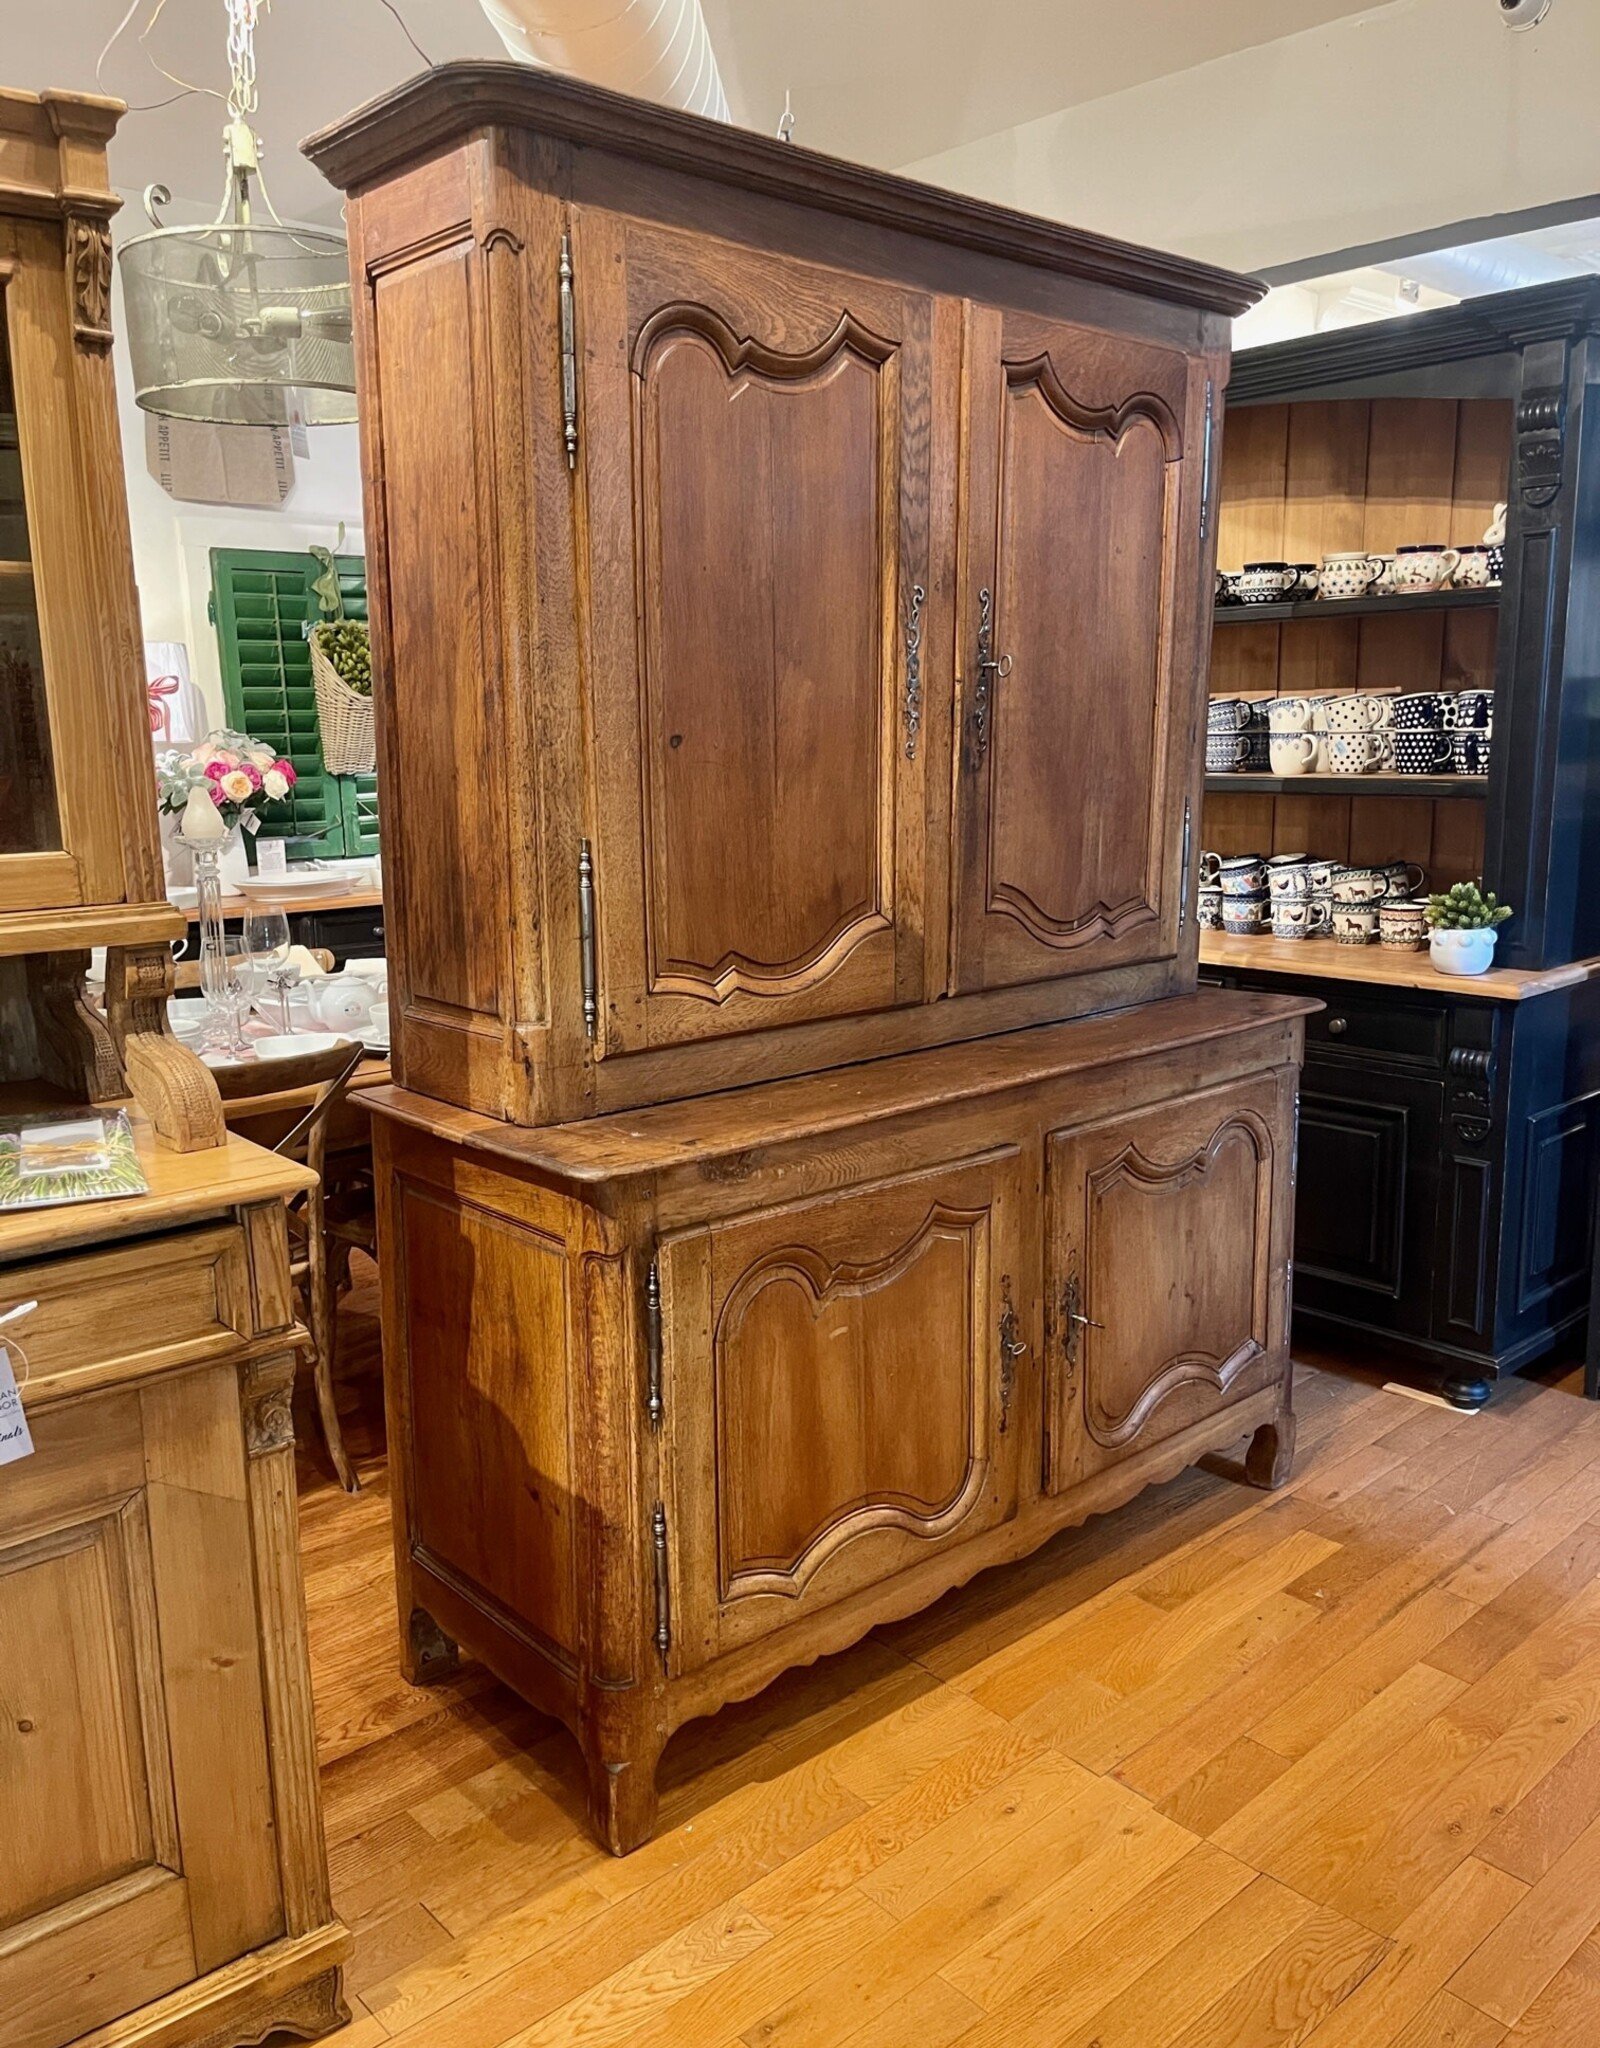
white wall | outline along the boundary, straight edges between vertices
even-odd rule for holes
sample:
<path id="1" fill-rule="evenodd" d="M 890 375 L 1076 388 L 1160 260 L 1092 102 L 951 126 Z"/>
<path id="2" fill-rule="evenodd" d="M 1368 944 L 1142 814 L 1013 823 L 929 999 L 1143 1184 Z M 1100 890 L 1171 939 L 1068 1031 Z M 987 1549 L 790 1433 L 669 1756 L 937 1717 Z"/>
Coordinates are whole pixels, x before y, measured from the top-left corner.
<path id="1" fill-rule="evenodd" d="M 1395 0 L 1392 4 L 1255 47 L 1045 117 L 905 167 L 916 177 L 1091 228 L 1251 271 L 1600 190 L 1600 4 L 1595 0 L 1558 0 L 1543 26 L 1523 34 L 1506 31 L 1493 0 Z"/>
<path id="2" fill-rule="evenodd" d="M 188 647 L 191 674 L 205 695 L 214 724 L 223 723 L 222 689 L 215 632 L 206 615 L 210 583 L 209 551 L 215 547 L 297 550 L 311 545 L 334 546 L 341 518 L 346 523 L 345 552 L 363 552 L 359 432 L 355 426 L 310 429 L 309 459 L 297 458 L 295 484 L 280 510 L 247 510 L 174 501 L 149 474 L 145 454 L 145 416 L 134 402 L 119 275 L 116 288 L 114 357 L 136 579 L 146 640 L 181 641 Z"/>

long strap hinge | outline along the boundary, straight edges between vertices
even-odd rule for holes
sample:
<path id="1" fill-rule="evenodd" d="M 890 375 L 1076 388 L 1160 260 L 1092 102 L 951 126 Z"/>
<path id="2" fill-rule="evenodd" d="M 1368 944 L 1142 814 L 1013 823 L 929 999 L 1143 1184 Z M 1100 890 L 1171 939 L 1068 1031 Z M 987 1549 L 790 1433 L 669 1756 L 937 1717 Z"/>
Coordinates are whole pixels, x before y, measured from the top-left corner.
<path id="1" fill-rule="evenodd" d="M 591 842 L 586 838 L 580 841 L 578 868 L 578 891 L 581 985 L 585 1038 L 592 1043 L 596 1039 L 598 1026 L 598 987 L 596 941 L 594 869 Z"/>
<path id="2" fill-rule="evenodd" d="M 569 234 L 561 235 L 558 280 L 563 436 L 569 472 L 575 471 L 578 442 L 577 409 L 577 363 L 575 333 L 574 277 Z"/>
<path id="3" fill-rule="evenodd" d="M 651 1524 L 655 1579 L 656 1617 L 654 1635 L 655 1646 L 664 1669 L 668 1666 L 671 1644 L 671 1616 L 666 1512 L 663 1504 L 657 1500 L 652 1511 Z"/>
<path id="4" fill-rule="evenodd" d="M 662 1375 L 662 1314 L 659 1263 L 653 1256 L 647 1269 L 645 1289 L 645 1318 L 647 1369 L 647 1387 L 646 1410 L 649 1429 L 659 1433 L 664 1417 L 664 1405 Z"/>

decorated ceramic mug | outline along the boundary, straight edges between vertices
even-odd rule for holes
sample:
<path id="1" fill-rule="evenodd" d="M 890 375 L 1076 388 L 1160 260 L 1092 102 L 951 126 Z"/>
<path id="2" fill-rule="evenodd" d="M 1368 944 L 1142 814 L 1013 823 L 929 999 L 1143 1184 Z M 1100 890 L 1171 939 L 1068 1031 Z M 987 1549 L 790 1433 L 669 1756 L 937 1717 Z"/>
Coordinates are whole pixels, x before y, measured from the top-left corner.
<path id="1" fill-rule="evenodd" d="M 1207 733 L 1242 733 L 1267 729 L 1267 713 L 1264 701 L 1239 697 L 1216 697 L 1209 700 L 1207 711 Z"/>
<path id="2" fill-rule="evenodd" d="M 1268 900 L 1263 894 L 1246 897 L 1225 896 L 1222 905 L 1223 928 L 1227 933 L 1237 936 L 1254 936 L 1266 929 L 1268 921 Z"/>
<path id="3" fill-rule="evenodd" d="M 1286 562 L 1258 562 L 1246 564 L 1238 580 L 1239 599 L 1246 604 L 1260 604 L 1284 601 L 1294 589 L 1297 571 Z"/>
<path id="4" fill-rule="evenodd" d="M 1474 544 L 1458 549 L 1459 560 L 1452 579 L 1454 586 L 1461 589 L 1491 588 L 1498 579 L 1494 571 L 1494 550 L 1486 544 Z"/>
<path id="5" fill-rule="evenodd" d="M 1420 729 L 1437 726 L 1443 722 L 1449 698 L 1448 693 L 1432 691 L 1399 694 L 1390 701 L 1391 724 L 1398 729 Z"/>
<path id="6" fill-rule="evenodd" d="M 1272 774 L 1280 776 L 1290 776 L 1304 774 L 1312 771 L 1319 754 L 1319 737 L 1307 731 L 1272 736 L 1269 743 L 1269 757 Z"/>
<path id="7" fill-rule="evenodd" d="M 1218 880 L 1225 898 L 1242 898 L 1265 894 L 1269 872 L 1266 862 L 1258 855 L 1248 854 L 1225 858 L 1220 862 Z"/>
<path id="8" fill-rule="evenodd" d="M 1331 909 L 1324 899 L 1301 898 L 1277 901 L 1272 904 L 1270 921 L 1273 936 L 1278 939 L 1299 940 L 1327 930 L 1331 920 Z"/>
<path id="9" fill-rule="evenodd" d="M 1395 730 L 1390 736 L 1394 749 L 1396 771 L 1403 775 L 1436 775 L 1449 773 L 1451 769 L 1450 735 L 1439 728 Z"/>
<path id="10" fill-rule="evenodd" d="M 1266 706 L 1268 730 L 1273 735 L 1300 733 L 1310 730 L 1316 706 L 1315 700 L 1308 697 L 1288 696 L 1269 700 Z"/>
<path id="11" fill-rule="evenodd" d="M 1488 730 L 1492 723 L 1494 692 L 1490 689 L 1472 687 L 1459 690 L 1446 705 L 1445 726 L 1452 731 Z"/>
<path id="12" fill-rule="evenodd" d="M 1325 600 L 1346 600 L 1367 595 L 1383 566 L 1379 558 L 1364 552 L 1341 552 L 1324 555 L 1318 573 L 1318 595 Z"/>
<path id="13" fill-rule="evenodd" d="M 1319 586 L 1319 570 L 1314 562 L 1289 563 L 1294 579 L 1288 594 L 1294 601 L 1301 601 L 1316 597 Z"/>
<path id="14" fill-rule="evenodd" d="M 1334 878 L 1341 872 L 1344 864 L 1333 859 L 1312 859 L 1308 864 L 1311 889 L 1314 894 L 1328 894 L 1331 890 Z"/>
<path id="15" fill-rule="evenodd" d="M 1435 543 L 1402 545 L 1396 552 L 1394 583 L 1396 591 L 1403 594 L 1435 591 L 1447 587 L 1460 560 L 1460 551 Z"/>
<path id="16" fill-rule="evenodd" d="M 1420 949 L 1427 939 L 1426 906 L 1423 901 L 1408 899 L 1385 902 L 1379 906 L 1379 941 L 1385 948 L 1408 951 Z"/>
<path id="17" fill-rule="evenodd" d="M 1325 751 L 1329 772 L 1338 775 L 1354 775 L 1375 772 L 1382 764 L 1383 748 L 1378 735 L 1372 732 L 1335 732 L 1326 735 Z"/>
<path id="18" fill-rule="evenodd" d="M 1321 728 L 1330 734 L 1369 732 L 1388 723 L 1390 699 L 1371 694 L 1350 693 L 1322 698 L 1318 718 Z"/>
<path id="19" fill-rule="evenodd" d="M 1336 867 L 1329 884 L 1329 892 L 1336 908 L 1346 905 L 1375 904 L 1387 895 L 1388 877 L 1386 870 L 1374 867 L 1343 865 Z"/>
<path id="20" fill-rule="evenodd" d="M 1220 886 L 1202 884 L 1198 892 L 1198 913 L 1200 929 L 1213 931 L 1222 929 L 1222 892 Z"/>
<path id="21" fill-rule="evenodd" d="M 1391 900 L 1404 900 L 1412 898 L 1425 882 L 1425 871 L 1419 864 L 1399 860 L 1383 864 L 1381 871 L 1386 878 L 1385 897 Z"/>
<path id="22" fill-rule="evenodd" d="M 1376 938 L 1379 928 L 1379 907 L 1375 904 L 1343 903 L 1335 902 L 1332 908 L 1332 934 L 1337 943 L 1348 945 L 1366 945 Z"/>
<path id="23" fill-rule="evenodd" d="M 1379 567 L 1379 572 L 1372 587 L 1373 594 L 1382 597 L 1393 596 L 1399 587 L 1397 581 L 1397 560 L 1395 554 L 1389 553 L 1376 556 Z"/>
<path id="24" fill-rule="evenodd" d="M 1309 899 L 1314 893 L 1311 880 L 1311 863 L 1302 859 L 1270 865 L 1268 872 L 1268 893 L 1274 905 L 1284 901 Z"/>

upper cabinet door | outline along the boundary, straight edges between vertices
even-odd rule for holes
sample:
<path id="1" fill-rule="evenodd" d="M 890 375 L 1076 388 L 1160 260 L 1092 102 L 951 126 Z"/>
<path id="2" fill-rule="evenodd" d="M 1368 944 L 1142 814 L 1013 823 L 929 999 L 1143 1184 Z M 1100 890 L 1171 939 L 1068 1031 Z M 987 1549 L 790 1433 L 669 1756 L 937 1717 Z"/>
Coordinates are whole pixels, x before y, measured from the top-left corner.
<path id="1" fill-rule="evenodd" d="M 958 313 L 946 302 L 951 395 L 935 394 L 936 304 L 929 296 L 617 216 L 579 210 L 571 221 L 579 377 L 579 600 L 591 715 L 600 1056 L 920 1001 L 925 991 L 923 868 L 930 727 L 950 710 L 933 702 L 935 679 L 950 672 L 929 650 L 936 616 L 949 643 L 948 574 L 931 600 L 936 562 L 952 557 L 948 486 L 934 477 L 936 403 L 953 413 Z"/>
<path id="2" fill-rule="evenodd" d="M 78 413 L 78 352 L 63 277 L 60 229 L 51 222 L 0 223 L 0 914 L 120 902 L 126 894 L 117 805 L 105 802 L 107 777 L 149 773 L 149 755 L 130 761 L 116 749 L 107 703 L 134 685 L 138 652 L 132 633 L 132 582 L 105 595 L 117 530 L 96 537 L 85 520 L 84 496 L 92 489 Z M 128 576 L 125 557 L 110 572 Z"/>
<path id="3" fill-rule="evenodd" d="M 959 664 L 960 697 L 954 986 L 961 993 L 1170 957 L 1178 940 L 1182 823 L 1200 675 L 1199 530 L 1206 366 L 1182 353 L 1034 317 L 968 308 Z"/>

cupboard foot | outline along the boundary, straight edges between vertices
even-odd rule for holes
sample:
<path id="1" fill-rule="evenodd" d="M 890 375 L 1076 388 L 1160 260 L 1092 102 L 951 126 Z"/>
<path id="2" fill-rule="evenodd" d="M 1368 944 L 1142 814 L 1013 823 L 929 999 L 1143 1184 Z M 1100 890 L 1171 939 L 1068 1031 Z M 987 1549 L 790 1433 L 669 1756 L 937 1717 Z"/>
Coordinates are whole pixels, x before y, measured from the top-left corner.
<path id="1" fill-rule="evenodd" d="M 1271 1422 L 1263 1424 L 1256 1431 L 1246 1452 L 1245 1471 L 1248 1483 L 1265 1490 L 1276 1489 L 1286 1482 L 1291 1473 L 1296 1439 L 1296 1421 L 1292 1409 L 1285 1408 Z"/>
<path id="2" fill-rule="evenodd" d="M 436 1682 L 454 1675 L 459 1666 L 459 1649 L 424 1609 L 412 1608 L 402 1644 L 402 1674 L 411 1684 L 420 1686 Z"/>
<path id="3" fill-rule="evenodd" d="M 1448 1375 L 1442 1382 L 1441 1391 L 1444 1398 L 1453 1406 L 1464 1411 L 1473 1412 L 1487 1405 L 1492 1394 L 1492 1381 L 1485 1375 L 1468 1368 Z"/>
<path id="4" fill-rule="evenodd" d="M 658 1806 L 656 1769 L 660 1753 L 659 1745 L 647 1744 L 627 1755 L 605 1754 L 585 1742 L 583 1746 L 589 1785 L 589 1814 L 594 1832 L 614 1856 L 625 1856 L 649 1841 L 656 1830 Z"/>

